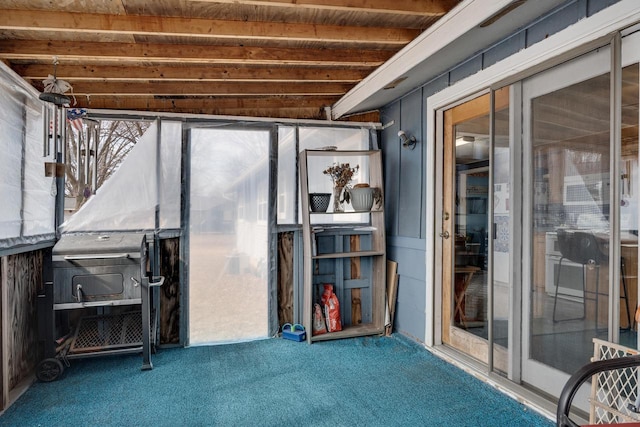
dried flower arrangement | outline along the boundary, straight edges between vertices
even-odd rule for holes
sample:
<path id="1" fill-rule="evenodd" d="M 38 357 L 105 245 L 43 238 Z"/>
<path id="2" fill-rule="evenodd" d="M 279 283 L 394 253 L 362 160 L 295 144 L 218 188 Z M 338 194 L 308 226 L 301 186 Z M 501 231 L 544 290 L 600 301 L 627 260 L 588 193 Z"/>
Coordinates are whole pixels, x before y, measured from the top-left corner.
<path id="1" fill-rule="evenodd" d="M 322 172 L 326 175 L 329 175 L 332 180 L 335 187 L 346 187 L 349 183 L 353 177 L 359 170 L 359 165 L 354 166 L 356 167 L 351 167 L 349 163 L 335 163 Z"/>
<path id="2" fill-rule="evenodd" d="M 359 164 L 352 168 L 349 163 L 335 163 L 322 172 L 327 175 L 329 175 L 333 182 L 334 186 L 334 212 L 340 212 L 344 211 L 343 202 L 350 203 L 350 196 L 348 192 L 342 190 L 347 187 L 353 177 L 359 170 Z"/>

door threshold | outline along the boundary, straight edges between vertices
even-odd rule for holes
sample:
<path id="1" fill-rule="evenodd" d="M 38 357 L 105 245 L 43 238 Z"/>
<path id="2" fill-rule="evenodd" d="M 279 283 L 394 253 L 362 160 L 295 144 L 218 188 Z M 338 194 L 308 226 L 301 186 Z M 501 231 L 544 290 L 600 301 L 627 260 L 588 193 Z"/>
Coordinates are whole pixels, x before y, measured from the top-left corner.
<path id="1" fill-rule="evenodd" d="M 538 413 L 542 416 L 556 423 L 557 399 L 545 394 L 541 394 L 525 386 L 515 383 L 504 377 L 494 373 L 488 374 L 486 365 L 453 348 L 443 345 L 432 347 L 424 347 L 429 351 L 436 356 L 453 365 L 514 399 L 528 408 Z M 588 424 L 588 418 L 584 418 L 581 414 L 576 414 L 572 413 L 572 419 L 582 425 Z"/>

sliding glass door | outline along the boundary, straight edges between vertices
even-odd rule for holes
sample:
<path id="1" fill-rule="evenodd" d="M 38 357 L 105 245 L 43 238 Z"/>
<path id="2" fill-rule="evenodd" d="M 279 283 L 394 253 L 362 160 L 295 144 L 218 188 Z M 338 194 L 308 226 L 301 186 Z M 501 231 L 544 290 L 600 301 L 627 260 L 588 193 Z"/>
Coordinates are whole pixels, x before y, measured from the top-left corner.
<path id="1" fill-rule="evenodd" d="M 593 337 L 607 338 L 608 331 L 610 208 L 610 51 L 607 47 L 551 69 L 523 81 L 523 128 L 526 171 L 525 176 L 525 208 L 530 220 L 524 223 L 529 242 L 525 249 L 525 259 L 531 261 L 524 301 L 523 381 L 555 395 L 559 394 L 569 375 L 588 362 L 593 354 Z"/>
<path id="2" fill-rule="evenodd" d="M 638 115 L 638 36 L 634 34 L 622 39 L 622 60 L 616 64 L 611 45 L 604 47 L 523 81 L 524 195 L 524 259 L 522 381 L 557 397 L 569 376 L 592 359 L 594 352 L 594 337 L 634 348 L 638 345 L 634 313 L 637 305 L 638 225 Z M 587 409 L 588 387 L 583 387 L 575 402 L 580 407 Z"/>

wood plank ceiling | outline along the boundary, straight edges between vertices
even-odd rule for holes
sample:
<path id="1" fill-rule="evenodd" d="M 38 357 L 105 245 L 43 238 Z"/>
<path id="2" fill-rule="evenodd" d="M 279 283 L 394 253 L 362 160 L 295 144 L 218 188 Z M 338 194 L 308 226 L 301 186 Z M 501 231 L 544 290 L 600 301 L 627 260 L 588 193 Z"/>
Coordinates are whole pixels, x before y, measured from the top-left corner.
<path id="1" fill-rule="evenodd" d="M 0 12 L 0 59 L 39 90 L 43 90 L 42 81 L 54 72 L 54 56 L 59 61 L 55 76 L 72 84 L 77 107 L 282 118 L 327 119 L 327 109 L 350 89 L 455 6 L 460 0 L 100 0 L 42 1 L 38 0 L 3 0 Z M 358 120 L 378 120 L 374 112 L 351 118 Z"/>

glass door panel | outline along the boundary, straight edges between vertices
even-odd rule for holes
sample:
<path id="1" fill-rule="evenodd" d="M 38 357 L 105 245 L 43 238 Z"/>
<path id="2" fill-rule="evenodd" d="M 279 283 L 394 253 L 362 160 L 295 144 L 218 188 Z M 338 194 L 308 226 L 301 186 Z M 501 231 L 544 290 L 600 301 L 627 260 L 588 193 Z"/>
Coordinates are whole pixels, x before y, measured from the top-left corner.
<path id="1" fill-rule="evenodd" d="M 443 342 L 483 362 L 488 363 L 488 347 L 486 337 L 487 295 L 486 254 L 483 250 L 488 222 L 489 150 L 489 115 L 490 95 L 484 95 L 444 112 L 443 185 L 442 189 L 443 207 L 443 246 L 442 285 L 443 305 L 442 334 Z"/>
<path id="2" fill-rule="evenodd" d="M 619 343 L 628 347 L 637 348 L 637 326 L 634 320 L 634 316 L 638 298 L 638 216 L 639 184 L 638 165 L 638 128 L 639 112 L 638 108 L 639 92 L 639 67 L 637 62 L 622 68 L 622 77 L 621 155 L 619 166 L 621 178 L 620 187 L 620 276 L 621 283 L 620 292 L 620 324 Z M 632 38 L 639 38 L 637 34 L 625 41 L 632 42 Z"/>
<path id="3" fill-rule="evenodd" d="M 530 259 L 528 287 L 524 292 L 523 381 L 558 396 L 569 375 L 588 362 L 593 354 L 593 337 L 608 339 L 609 267 L 618 265 L 609 261 L 610 218 L 610 99 L 609 48 L 604 48 L 523 81 L 523 126 L 525 141 L 525 163 L 530 170 L 525 176 L 525 194 L 529 194 L 527 223 L 529 244 L 525 246 L 525 259 Z"/>
<path id="4" fill-rule="evenodd" d="M 510 361 L 509 348 L 509 332 L 512 304 L 513 284 L 511 278 L 510 252 L 512 254 L 511 235 L 512 202 L 510 187 L 511 170 L 510 123 L 511 114 L 509 87 L 495 91 L 494 100 L 493 130 L 494 134 L 492 170 L 493 170 L 493 243 L 492 247 L 493 321 L 492 337 L 493 341 L 493 360 L 494 370 L 506 375 Z"/>

